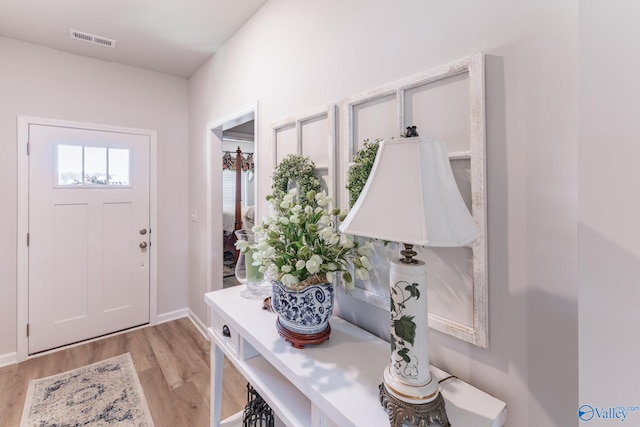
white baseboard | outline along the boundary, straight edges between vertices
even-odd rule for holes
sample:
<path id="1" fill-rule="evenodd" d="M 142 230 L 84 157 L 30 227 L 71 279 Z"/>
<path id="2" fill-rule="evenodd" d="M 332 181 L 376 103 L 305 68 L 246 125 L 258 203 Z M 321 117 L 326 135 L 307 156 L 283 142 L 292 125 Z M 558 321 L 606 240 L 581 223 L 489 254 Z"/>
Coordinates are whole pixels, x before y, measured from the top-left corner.
<path id="1" fill-rule="evenodd" d="M 161 314 L 157 316 L 157 319 L 155 324 L 159 324 L 175 320 L 186 317 L 188 317 L 201 334 L 209 341 L 209 338 L 207 332 L 207 326 L 194 314 L 192 310 L 188 308 L 177 310 L 170 312 Z"/>
<path id="2" fill-rule="evenodd" d="M 207 331 L 207 326 L 193 313 L 191 309 L 188 309 L 188 317 L 204 337 L 209 341 L 209 337 Z"/>
<path id="3" fill-rule="evenodd" d="M 11 353 L 7 353 L 3 355 L 0 355 L 0 367 L 2 367 L 10 365 L 17 363 L 17 355 L 16 351 Z"/>
<path id="4" fill-rule="evenodd" d="M 188 317 L 201 334 L 208 340 L 207 328 L 193 312 L 187 308 L 182 309 L 158 315 L 154 324 L 159 324 L 175 320 L 186 317 Z M 6 366 L 14 364 L 18 362 L 17 357 L 17 352 L 13 352 L 0 355 L 0 368 Z M 105 337 L 96 337 L 98 338 L 91 339 L 64 347 L 67 348 L 78 346 L 90 342 L 102 339 Z M 61 350 L 63 348 L 58 348 L 32 357 L 40 356 Z M 128 332 L 132 330 L 123 330 L 112 335 L 115 335 Z M 140 329 L 151 325 L 142 325 L 144 326 L 133 328 L 134 329 Z"/>
<path id="5" fill-rule="evenodd" d="M 155 324 L 159 324 L 167 322 L 189 316 L 189 309 L 185 308 L 157 315 L 156 322 Z"/>

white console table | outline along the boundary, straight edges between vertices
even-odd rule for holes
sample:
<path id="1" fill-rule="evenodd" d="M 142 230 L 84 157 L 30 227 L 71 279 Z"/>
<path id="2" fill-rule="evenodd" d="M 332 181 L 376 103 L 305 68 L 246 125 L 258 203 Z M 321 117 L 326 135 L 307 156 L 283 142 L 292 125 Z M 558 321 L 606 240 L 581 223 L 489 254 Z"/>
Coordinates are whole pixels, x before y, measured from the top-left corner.
<path id="1" fill-rule="evenodd" d="M 208 332 L 211 342 L 211 426 L 220 427 L 223 361 L 225 356 L 232 362 L 271 407 L 280 421 L 288 426 L 314 427 L 345 426 L 389 426 L 389 417 L 380 404 L 378 394 L 383 370 L 389 363 L 390 346 L 387 342 L 337 317 L 331 319 L 332 332 L 329 340 L 317 346 L 310 345 L 301 350 L 294 348 L 277 334 L 275 314 L 261 309 L 263 301 L 243 299 L 240 295 L 243 285 L 205 294 L 205 301 L 209 307 L 211 323 Z M 453 427 L 498 427 L 503 425 L 506 417 L 505 403 L 458 379 L 453 378 L 442 382 L 441 387 L 449 419 Z M 450 375 L 432 366 L 432 372 L 439 380 Z M 229 330 L 230 337 L 222 335 L 225 324 Z"/>

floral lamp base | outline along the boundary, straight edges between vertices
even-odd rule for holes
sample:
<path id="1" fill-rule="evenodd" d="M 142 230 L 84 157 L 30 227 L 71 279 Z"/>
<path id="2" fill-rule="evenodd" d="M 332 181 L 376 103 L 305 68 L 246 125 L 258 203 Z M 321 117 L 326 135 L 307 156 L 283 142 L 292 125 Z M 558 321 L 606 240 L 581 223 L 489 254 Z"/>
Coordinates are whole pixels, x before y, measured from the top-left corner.
<path id="1" fill-rule="evenodd" d="M 435 420 L 445 427 L 450 426 L 445 409 L 444 399 L 440 393 L 438 383 L 429 370 L 428 334 L 427 271 L 426 265 L 423 261 L 412 259 L 406 260 L 392 260 L 390 271 L 390 286 L 391 308 L 390 312 L 391 348 L 391 363 L 383 373 L 383 383 L 380 387 L 380 401 L 389 414 L 392 427 L 401 427 L 406 420 L 411 426 L 427 427 Z"/>
<path id="2" fill-rule="evenodd" d="M 289 330 L 281 323 L 279 317 L 276 323 L 276 327 L 279 334 L 295 348 L 302 349 L 308 344 L 316 345 L 328 340 L 331 332 L 331 328 L 329 324 L 323 332 L 312 334 L 303 334 L 294 332 Z"/>

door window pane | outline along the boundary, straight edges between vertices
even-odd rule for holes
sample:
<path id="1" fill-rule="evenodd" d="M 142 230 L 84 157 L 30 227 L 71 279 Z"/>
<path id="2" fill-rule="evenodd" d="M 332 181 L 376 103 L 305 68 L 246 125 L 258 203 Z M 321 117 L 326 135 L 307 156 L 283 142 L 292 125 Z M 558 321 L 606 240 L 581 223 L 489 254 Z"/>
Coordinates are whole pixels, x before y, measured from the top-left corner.
<path id="1" fill-rule="evenodd" d="M 57 185 L 83 185 L 83 146 L 59 145 L 57 147 Z"/>
<path id="2" fill-rule="evenodd" d="M 130 149 L 108 149 L 108 157 L 109 185 L 130 185 Z"/>
<path id="3" fill-rule="evenodd" d="M 107 185 L 107 149 L 103 147 L 84 147 L 84 174 L 85 184 L 94 185 Z"/>

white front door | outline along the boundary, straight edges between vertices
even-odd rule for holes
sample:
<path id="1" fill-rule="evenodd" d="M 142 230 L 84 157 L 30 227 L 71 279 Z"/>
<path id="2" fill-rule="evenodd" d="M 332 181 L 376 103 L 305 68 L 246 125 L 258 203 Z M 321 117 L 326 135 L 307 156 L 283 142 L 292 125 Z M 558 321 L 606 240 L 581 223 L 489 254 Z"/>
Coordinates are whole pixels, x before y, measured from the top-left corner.
<path id="1" fill-rule="evenodd" d="M 145 135 L 55 126 L 29 124 L 29 268 L 28 353 L 31 354 L 143 324 L 149 322 L 150 257 L 149 200 L 149 136 Z"/>

